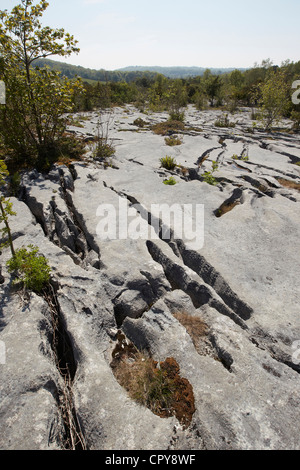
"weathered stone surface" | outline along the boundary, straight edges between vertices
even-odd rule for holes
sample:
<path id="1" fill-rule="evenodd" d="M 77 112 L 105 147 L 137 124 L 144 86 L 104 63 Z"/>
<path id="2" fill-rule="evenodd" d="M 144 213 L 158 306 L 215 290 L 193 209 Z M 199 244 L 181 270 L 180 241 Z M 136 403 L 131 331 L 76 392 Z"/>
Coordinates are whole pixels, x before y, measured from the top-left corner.
<path id="1" fill-rule="evenodd" d="M 299 190 L 284 182 L 300 183 L 300 148 L 298 135 L 275 133 L 272 137 L 261 130 L 251 131 L 250 110 L 244 109 L 229 118 L 237 123 L 235 129 L 217 128 L 213 124 L 223 113 L 219 111 L 200 112 L 190 107 L 186 114 L 187 127 L 180 135 L 184 144 L 173 148 L 166 146 L 163 136 L 155 135 L 148 126 L 167 119 L 167 115 L 154 113 L 145 117 L 130 105 L 126 109 L 116 108 L 110 124 L 110 134 L 116 146 L 116 154 L 110 167 L 86 157 L 86 162 L 74 163 L 70 168 L 55 166 L 47 176 L 32 172 L 23 177 L 23 201 L 11 199 L 18 216 L 10 219 L 16 248 L 33 242 L 49 260 L 52 270 L 51 279 L 59 322 L 68 340 L 72 373 L 71 386 L 76 414 L 88 449 L 300 449 L 298 428 L 300 416 L 299 368 L 296 346 L 300 340 L 299 302 L 300 293 L 297 281 L 300 275 L 298 256 L 300 246 L 299 227 Z M 49 305 L 42 296 L 31 295 L 29 302 L 15 294 L 4 264 L 10 255 L 6 248 L 1 257 L 4 282 L 1 286 L 0 339 L 6 348 L 6 364 L 0 364 L 0 448 L 5 449 L 63 449 L 66 431 L 57 394 L 64 388 L 51 343 L 53 334 Z M 158 362 L 172 356 L 179 363 L 181 375 L 192 384 L 196 410 L 189 429 L 183 429 L 175 418 L 162 419 L 133 401 L 115 379 L 110 366 L 118 328 L 141 350 L 148 350 Z M 179 205 L 176 221 L 165 222 L 174 230 L 185 205 L 204 204 L 204 243 L 198 247 L 189 239 L 195 234 L 191 227 L 178 238 L 176 230 L 165 237 L 159 232 L 153 204 Z M 96 131 L 97 113 L 90 113 L 90 119 L 83 122 L 84 127 L 71 129 L 87 138 Z M 168 171 L 160 167 L 160 157 L 173 156 L 184 169 Z M 179 320 L 178 312 L 184 314 L 185 321 L 199 320 L 207 326 L 200 334 Z M 219 164 L 213 175 L 218 183 L 214 186 L 203 182 L 204 171 L 212 171 L 213 160 Z M 140 116 L 149 124 L 139 130 L 131 124 Z M 177 180 L 176 186 L 165 186 L 162 181 L 172 175 Z M 107 237 L 108 223 L 115 221 L 115 237 Z M 196 212 L 190 211 L 190 215 L 196 223 Z"/>
<path id="2" fill-rule="evenodd" d="M 63 435 L 63 426 L 57 404 L 58 394 L 58 389 L 61 385 L 59 374 L 53 361 L 49 340 L 52 334 L 51 318 L 45 302 L 38 297 L 33 295 L 30 301 L 23 305 L 18 295 L 12 295 L 7 286 L 1 301 L 1 325 L 0 338 L 5 346 L 6 358 L 5 364 L 0 365 L 1 369 L 0 400 L 0 448 L 5 450 L 28 449 L 38 450 L 57 449 L 61 448 L 60 440 Z"/>

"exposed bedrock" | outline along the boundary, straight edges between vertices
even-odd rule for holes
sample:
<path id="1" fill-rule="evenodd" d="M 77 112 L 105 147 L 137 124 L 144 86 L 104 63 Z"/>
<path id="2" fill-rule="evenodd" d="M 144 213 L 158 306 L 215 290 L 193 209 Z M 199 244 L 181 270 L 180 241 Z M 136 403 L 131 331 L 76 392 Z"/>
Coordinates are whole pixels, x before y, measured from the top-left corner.
<path id="1" fill-rule="evenodd" d="M 55 165 L 47 176 L 34 171 L 22 175 L 20 198 L 10 198 L 17 216 L 10 219 L 15 248 L 35 244 L 47 258 L 51 267 L 51 282 L 47 291 L 39 295 L 18 290 L 6 268 L 10 253 L 8 249 L 2 250 L 1 261 L 4 283 L 0 285 L 0 449 L 97 449 L 101 450 L 208 449 L 300 449 L 299 425 L 300 417 L 300 330 L 299 307 L 300 250 L 299 221 L 300 146 L 298 136 L 283 133 L 273 134 L 272 140 L 263 132 L 248 133 L 251 111 L 244 110 L 234 115 L 236 127 L 228 132 L 213 126 L 219 111 L 200 112 L 190 107 L 185 115 L 190 129 L 182 133 L 183 144 L 173 148 L 166 146 L 164 137 L 154 134 L 148 126 L 165 119 L 165 115 L 153 113 L 146 117 L 129 105 L 126 110 L 117 107 L 110 131 L 117 152 L 110 166 L 93 161 L 87 153 L 84 161 L 67 166 Z M 179 366 L 181 376 L 192 388 L 195 409 L 188 426 L 182 426 L 175 415 L 163 418 L 133 398 L 117 380 L 110 366 L 121 334 L 126 348 L 149 355 L 158 363 L 168 360 Z M 180 166 L 172 172 L 160 167 L 160 157 L 172 155 Z M 93 132 L 95 116 L 93 112 L 77 133 L 84 137 Z M 150 123 L 137 132 L 127 130 L 138 116 Z M 175 216 L 165 219 L 163 212 L 157 213 L 157 205 L 176 208 Z M 178 224 L 187 211 L 191 223 L 178 232 Z M 204 171 L 212 172 L 216 185 L 204 183 Z M 134 358 L 124 352 L 124 364 L 133 364 Z M 171 176 L 177 181 L 173 187 L 162 183 Z M 197 205 L 202 205 L 203 211 L 196 212 Z M 213 162 L 219 162 L 216 171 Z"/>

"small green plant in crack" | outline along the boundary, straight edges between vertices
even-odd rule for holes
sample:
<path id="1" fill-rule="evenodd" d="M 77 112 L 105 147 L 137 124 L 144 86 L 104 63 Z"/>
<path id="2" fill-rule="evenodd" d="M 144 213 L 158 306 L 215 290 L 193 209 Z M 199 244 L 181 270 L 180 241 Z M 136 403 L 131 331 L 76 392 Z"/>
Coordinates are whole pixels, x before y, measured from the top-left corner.
<path id="1" fill-rule="evenodd" d="M 216 161 L 212 161 L 212 171 L 205 171 L 203 177 L 203 181 L 209 184 L 214 186 L 218 184 L 218 183 L 217 179 L 213 176 L 213 172 L 217 170 L 219 166 L 219 165 Z"/>
<path id="2" fill-rule="evenodd" d="M 244 153 L 240 156 L 236 155 L 237 154 L 232 155 L 231 159 L 232 158 L 234 160 L 248 161 L 249 160 L 249 156 L 248 153 Z"/>
<path id="3" fill-rule="evenodd" d="M 42 254 L 38 254 L 39 248 L 29 244 L 27 248 L 23 247 L 15 251 L 14 255 L 7 263 L 8 272 L 15 274 L 16 278 L 14 283 L 22 283 L 25 289 L 31 290 L 39 293 L 49 282 L 51 269 L 46 258 Z"/>
<path id="4" fill-rule="evenodd" d="M 219 166 L 218 162 L 214 161 L 212 161 L 212 172 L 217 171 L 219 167 Z"/>
<path id="5" fill-rule="evenodd" d="M 175 185 L 176 183 L 176 182 L 175 178 L 171 176 L 169 179 L 163 181 L 164 184 L 167 185 Z"/>
<path id="6" fill-rule="evenodd" d="M 7 241 L 0 242 L 0 249 L 5 247 L 9 245 L 13 257 L 15 253 L 9 221 L 9 216 L 16 216 L 16 213 L 12 209 L 12 204 L 9 198 L 7 198 L 0 193 L 0 224 L 3 223 L 4 227 L 0 229 L 0 233 L 2 233 L 3 241 L 7 236 Z M 6 178 L 8 178 L 9 174 L 7 167 L 4 161 L 0 159 L 0 187 L 4 187 L 6 183 Z"/>
<path id="7" fill-rule="evenodd" d="M 168 170 L 174 170 L 177 165 L 177 164 L 176 160 L 172 157 L 171 156 L 167 156 L 160 159 L 161 167 L 162 167 Z"/>
<path id="8" fill-rule="evenodd" d="M 204 182 L 205 182 L 209 184 L 214 186 L 218 184 L 217 180 L 216 179 L 212 174 L 211 172 L 207 171 L 204 174 L 203 178 Z"/>

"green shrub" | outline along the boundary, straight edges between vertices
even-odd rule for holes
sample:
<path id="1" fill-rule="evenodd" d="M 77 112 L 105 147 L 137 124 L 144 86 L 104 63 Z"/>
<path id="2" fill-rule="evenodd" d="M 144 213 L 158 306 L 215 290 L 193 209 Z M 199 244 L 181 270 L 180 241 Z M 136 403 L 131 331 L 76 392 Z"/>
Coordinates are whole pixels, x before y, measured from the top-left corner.
<path id="1" fill-rule="evenodd" d="M 96 144 L 96 146 L 93 152 L 93 158 L 96 159 L 105 160 L 111 157 L 115 154 L 115 149 L 111 143 L 109 143 L 103 139 L 99 139 Z"/>
<path id="2" fill-rule="evenodd" d="M 235 127 L 235 123 L 229 121 L 228 114 L 226 114 L 226 115 L 216 121 L 214 125 L 217 127 L 224 127 L 228 128 L 229 127 L 233 128 Z"/>
<path id="3" fill-rule="evenodd" d="M 132 123 L 136 126 L 142 128 L 147 124 L 142 118 L 138 118 Z"/>
<path id="4" fill-rule="evenodd" d="M 15 254 L 7 263 L 8 272 L 13 273 L 17 276 L 17 281 L 22 282 L 25 288 L 39 293 L 49 282 L 51 269 L 46 258 L 42 255 L 38 255 L 39 248 L 29 244 L 28 248 L 23 247 L 15 251 Z"/>
<path id="5" fill-rule="evenodd" d="M 293 110 L 291 113 L 290 119 L 293 120 L 293 129 L 296 130 L 300 130 L 300 111 Z"/>
<path id="6" fill-rule="evenodd" d="M 83 155 L 85 152 L 85 144 L 81 139 L 67 133 L 62 134 L 56 141 L 47 143 L 40 147 L 40 155 L 41 157 L 38 162 L 36 162 L 35 166 L 38 171 L 47 171 L 51 168 L 52 164 L 57 162 L 62 164 L 69 165 L 73 161 L 78 161 L 82 160 Z"/>
<path id="7" fill-rule="evenodd" d="M 171 111 L 169 115 L 169 121 L 178 121 L 183 123 L 185 118 L 185 113 L 183 112 L 175 111 Z"/>
<path id="8" fill-rule="evenodd" d="M 174 169 L 177 165 L 176 161 L 173 157 L 169 156 L 167 156 L 160 159 L 161 165 L 164 168 L 168 170 L 174 170 Z"/>

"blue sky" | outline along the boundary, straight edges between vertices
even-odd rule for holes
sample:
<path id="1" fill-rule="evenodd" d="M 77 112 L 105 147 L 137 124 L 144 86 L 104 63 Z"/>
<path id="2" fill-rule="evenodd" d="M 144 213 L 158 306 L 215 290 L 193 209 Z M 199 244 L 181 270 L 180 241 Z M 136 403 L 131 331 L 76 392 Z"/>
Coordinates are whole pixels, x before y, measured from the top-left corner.
<path id="1" fill-rule="evenodd" d="M 61 60 L 77 65 L 98 69 L 102 68 L 110 70 L 130 65 L 189 66 L 212 67 L 252 67 L 255 62 L 260 63 L 264 59 L 270 58 L 276 65 L 287 59 L 295 62 L 300 60 L 300 0 L 130 0 L 49 0 L 49 6 L 42 19 L 43 24 L 58 28 L 62 27 L 79 41 L 80 53 Z M 11 9 L 19 0 L 1 0 L 1 9 Z"/>

